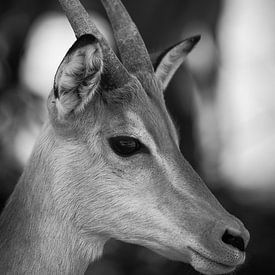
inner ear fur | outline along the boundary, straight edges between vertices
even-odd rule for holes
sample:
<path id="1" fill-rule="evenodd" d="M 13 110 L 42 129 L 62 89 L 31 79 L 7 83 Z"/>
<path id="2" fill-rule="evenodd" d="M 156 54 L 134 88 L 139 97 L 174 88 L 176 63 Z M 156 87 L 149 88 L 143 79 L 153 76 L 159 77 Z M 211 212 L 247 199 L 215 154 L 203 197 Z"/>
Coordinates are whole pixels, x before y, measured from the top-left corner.
<path id="1" fill-rule="evenodd" d="M 54 94 L 56 101 L 56 106 L 59 117 L 63 117 L 72 112 L 79 112 L 83 110 L 87 104 L 93 97 L 99 86 L 103 69 L 103 58 L 100 44 L 96 38 L 93 35 L 87 34 L 80 37 L 69 50 L 60 64 L 55 76 L 54 85 Z"/>
<path id="2" fill-rule="evenodd" d="M 171 79 L 179 67 L 184 61 L 189 52 L 193 49 L 200 39 L 199 35 L 186 39 L 167 49 L 161 52 L 150 55 L 151 59 L 154 69 L 156 78 L 160 81 L 164 90 L 165 90 Z"/>

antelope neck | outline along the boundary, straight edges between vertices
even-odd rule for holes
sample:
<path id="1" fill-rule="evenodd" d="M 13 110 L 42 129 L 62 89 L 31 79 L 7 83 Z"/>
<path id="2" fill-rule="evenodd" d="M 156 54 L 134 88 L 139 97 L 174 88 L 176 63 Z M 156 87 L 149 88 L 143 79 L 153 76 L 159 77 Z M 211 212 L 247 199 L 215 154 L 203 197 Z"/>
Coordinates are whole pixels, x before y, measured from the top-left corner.
<path id="1" fill-rule="evenodd" d="M 105 241 L 96 236 L 92 237 L 90 236 L 89 240 L 84 240 L 70 222 L 55 211 L 49 188 L 55 182 L 52 182 L 54 178 L 49 171 L 50 169 L 45 162 L 45 157 L 41 153 L 39 158 L 32 156 L 16 187 L 0 217 L 0 274 L 84 274 L 90 262 L 102 254 L 103 247 Z"/>

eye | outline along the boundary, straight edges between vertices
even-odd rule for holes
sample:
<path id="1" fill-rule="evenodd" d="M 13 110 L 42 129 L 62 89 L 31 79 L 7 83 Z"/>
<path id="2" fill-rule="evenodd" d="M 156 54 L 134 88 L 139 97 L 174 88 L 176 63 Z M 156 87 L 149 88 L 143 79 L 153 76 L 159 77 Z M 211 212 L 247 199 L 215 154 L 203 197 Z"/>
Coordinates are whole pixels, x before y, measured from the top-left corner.
<path id="1" fill-rule="evenodd" d="M 126 136 L 117 136 L 109 139 L 109 142 L 112 149 L 117 155 L 124 157 L 128 157 L 141 152 L 148 152 L 148 150 L 139 140 L 132 137 Z"/>

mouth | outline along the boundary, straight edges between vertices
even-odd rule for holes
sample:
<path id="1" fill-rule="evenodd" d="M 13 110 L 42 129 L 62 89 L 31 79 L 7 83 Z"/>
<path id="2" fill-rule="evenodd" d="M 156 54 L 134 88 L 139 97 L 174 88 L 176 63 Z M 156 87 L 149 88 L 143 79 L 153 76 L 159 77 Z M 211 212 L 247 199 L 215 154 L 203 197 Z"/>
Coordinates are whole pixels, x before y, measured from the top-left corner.
<path id="1" fill-rule="evenodd" d="M 224 274 L 229 273 L 235 270 L 237 266 L 238 265 L 231 265 L 225 264 L 209 258 L 208 257 L 189 247 L 190 251 L 192 252 L 191 259 L 191 265 L 199 272 L 205 274 L 212 274 L 210 275 L 217 274 Z"/>

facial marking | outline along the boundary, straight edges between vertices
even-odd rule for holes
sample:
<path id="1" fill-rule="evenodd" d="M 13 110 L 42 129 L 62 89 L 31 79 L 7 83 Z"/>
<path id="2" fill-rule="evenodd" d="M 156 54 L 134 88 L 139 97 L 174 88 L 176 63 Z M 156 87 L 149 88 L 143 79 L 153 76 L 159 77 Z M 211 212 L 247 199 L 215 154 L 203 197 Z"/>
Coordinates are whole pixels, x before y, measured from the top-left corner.
<path id="1" fill-rule="evenodd" d="M 157 151 L 157 147 L 154 140 L 153 136 L 148 132 L 143 121 L 138 114 L 130 111 L 127 111 L 126 114 L 126 118 L 128 122 L 127 125 L 127 130 L 129 133 L 133 133 L 135 136 L 135 137 L 139 138 L 142 143 L 149 147 L 152 152 L 156 152 Z"/>
<path id="2" fill-rule="evenodd" d="M 165 155 L 161 154 L 157 154 L 155 156 L 156 162 L 157 162 L 159 167 L 162 167 L 163 175 L 167 180 L 167 182 L 172 182 L 177 178 L 177 174 L 173 168 L 173 166 L 169 161 L 169 160 Z"/>
<path id="3" fill-rule="evenodd" d="M 130 122 L 128 126 L 128 131 L 133 132 L 137 133 L 136 134 L 144 144 L 148 146 L 157 163 L 159 167 L 163 167 L 164 169 L 163 170 L 167 179 L 170 179 L 175 178 L 175 174 L 173 170 L 174 169 L 171 169 L 172 166 L 167 157 L 159 150 L 155 140 L 157 136 L 154 137 L 152 133 L 146 129 L 146 127 L 143 121 L 138 114 L 128 111 L 126 114 L 127 120 Z"/>

